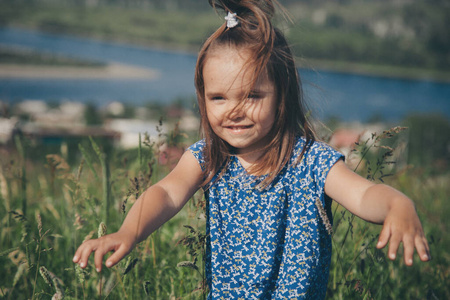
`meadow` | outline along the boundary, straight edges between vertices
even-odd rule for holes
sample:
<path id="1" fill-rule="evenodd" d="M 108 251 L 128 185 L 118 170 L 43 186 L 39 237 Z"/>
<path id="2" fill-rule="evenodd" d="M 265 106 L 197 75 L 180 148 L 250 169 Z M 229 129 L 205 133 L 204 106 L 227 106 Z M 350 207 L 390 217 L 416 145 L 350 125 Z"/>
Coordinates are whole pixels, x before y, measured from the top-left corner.
<path id="1" fill-rule="evenodd" d="M 160 150 L 163 143 L 182 150 L 198 138 L 195 134 L 187 136 L 175 130 L 168 136 L 150 137 L 142 132 L 139 148 L 128 150 L 120 149 L 102 140 L 86 138 L 76 142 L 74 146 L 60 145 L 44 146 L 25 136 L 16 135 L 13 142 L 0 148 L 0 298 L 8 299 L 206 299 L 203 265 L 205 234 L 204 198 L 200 191 L 190 200 L 180 213 L 145 240 L 117 266 L 97 274 L 91 260 L 87 268 L 83 270 L 72 263 L 73 254 L 81 241 L 117 231 L 135 199 L 149 186 L 165 176 L 171 167 Z M 439 131 L 433 131 L 426 126 L 439 118 L 429 117 L 415 127 L 423 131 L 420 135 L 411 135 L 408 141 L 409 157 L 413 159 L 406 164 L 399 165 L 392 163 L 401 144 L 387 142 L 406 131 L 398 128 L 376 133 L 356 146 L 352 154 L 358 162 L 355 167 L 358 173 L 377 182 L 385 182 L 399 189 L 414 200 L 430 244 L 432 260 L 423 264 L 416 256 L 413 267 L 406 267 L 400 258 L 393 262 L 386 258 L 386 249 L 376 250 L 375 245 L 381 226 L 365 223 L 337 205 L 333 205 L 333 255 L 327 295 L 327 299 L 450 299 L 450 259 L 449 216 L 450 174 L 448 170 L 449 125 L 447 119 L 436 125 Z M 338 6 L 331 0 L 325 7 L 328 13 L 322 26 L 309 20 L 318 9 L 300 1 L 285 1 L 297 3 L 290 10 L 301 17 L 287 33 L 296 54 L 329 69 L 357 71 L 366 61 L 364 72 L 406 76 L 419 75 L 448 81 L 448 19 L 448 9 L 421 1 L 410 2 L 404 9 L 388 6 L 388 2 L 365 1 L 364 10 L 349 6 Z M 27 28 L 59 33 L 122 41 L 149 46 L 196 51 L 201 43 L 223 20 L 213 14 L 208 5 L 202 5 L 185 11 L 112 5 L 93 7 L 68 4 L 84 1 L 23 1 L 1 0 L 0 5 L 0 25 Z M 370 24 L 375 11 L 378 16 L 399 16 L 417 32 L 417 39 L 399 36 L 379 38 L 370 33 Z M 83 65 L 91 62 L 69 61 L 46 57 L 32 52 L 33 60 L 26 63 L 66 64 Z M 2 51 L 0 57 L 10 63 L 24 62 L 23 57 Z M 166 3 L 178 1 L 152 1 Z M 195 23 L 192 17 L 195 10 Z"/>
<path id="2" fill-rule="evenodd" d="M 75 158 L 69 158 L 65 147 L 44 148 L 26 137 L 17 135 L 10 147 L 1 148 L 0 191 L 1 202 L 0 209 L 1 230 L 0 239 L 0 296 L 6 299 L 206 299 L 203 265 L 205 233 L 204 200 L 202 193 L 198 191 L 179 214 L 141 243 L 127 258 L 111 269 L 104 268 L 100 274 L 95 271 L 92 258 L 86 270 L 72 264 L 72 257 L 77 246 L 84 240 L 116 231 L 120 226 L 128 210 L 136 199 L 148 186 L 162 178 L 171 168 L 160 149 L 165 142 L 168 146 L 182 149 L 196 139 L 196 135 L 187 136 L 176 129 L 169 134 L 152 137 L 142 133 L 137 149 L 123 150 L 98 139 L 86 138 L 79 142 Z M 374 181 L 388 183 L 404 192 L 414 200 L 431 247 L 432 261 L 423 264 L 416 256 L 413 267 L 406 267 L 400 258 L 393 262 L 387 259 L 385 250 L 375 249 L 376 240 L 381 227 L 361 221 L 339 206 L 333 205 L 333 254 L 327 299 L 449 299 L 449 256 L 450 239 L 448 235 L 450 206 L 447 201 L 450 194 L 448 171 L 432 172 L 411 165 L 396 167 L 392 160 L 397 150 L 385 143 L 406 130 L 400 127 L 394 127 L 359 142 L 351 155 L 357 158 L 356 171 Z"/>

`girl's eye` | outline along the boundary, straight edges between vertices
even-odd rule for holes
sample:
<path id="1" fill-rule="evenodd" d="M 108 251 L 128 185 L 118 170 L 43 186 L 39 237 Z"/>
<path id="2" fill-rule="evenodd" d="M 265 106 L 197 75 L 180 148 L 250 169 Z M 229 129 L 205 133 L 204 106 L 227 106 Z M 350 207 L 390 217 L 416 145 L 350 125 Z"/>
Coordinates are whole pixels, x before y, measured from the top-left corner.
<path id="1" fill-rule="evenodd" d="M 213 101 L 223 100 L 225 99 L 221 96 L 213 96 L 215 97 L 210 97 L 210 100 Z"/>
<path id="2" fill-rule="evenodd" d="M 249 94 L 248 97 L 248 99 L 257 100 L 262 98 L 263 97 L 259 94 Z"/>

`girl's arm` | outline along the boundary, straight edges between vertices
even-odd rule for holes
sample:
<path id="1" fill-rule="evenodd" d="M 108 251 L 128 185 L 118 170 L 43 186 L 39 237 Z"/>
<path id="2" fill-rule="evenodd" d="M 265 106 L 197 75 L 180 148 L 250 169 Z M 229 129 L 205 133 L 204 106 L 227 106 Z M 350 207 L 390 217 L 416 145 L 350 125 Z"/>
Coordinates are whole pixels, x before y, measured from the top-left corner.
<path id="1" fill-rule="evenodd" d="M 365 179 L 348 169 L 348 168 L 342 160 L 336 163 L 331 169 L 327 177 L 325 184 L 325 193 L 354 214 L 367 221 L 383 225 L 376 248 L 383 248 L 389 241 L 389 248 L 388 253 L 390 259 L 395 259 L 399 244 L 403 243 L 405 265 L 412 265 L 414 249 L 415 247 L 422 261 L 428 261 L 430 258 L 428 244 L 414 206 L 413 202 L 403 194 L 395 189 L 382 184 L 375 184 Z"/>
<path id="2" fill-rule="evenodd" d="M 95 239 L 84 242 L 77 250 L 72 261 L 79 264 L 83 268 L 87 267 L 87 262 L 91 253 L 95 251 L 95 266 L 97 271 L 101 272 L 103 256 L 110 251 L 115 251 L 106 261 L 106 266 L 110 267 L 115 265 L 133 249 L 135 245 L 143 240 L 177 213 L 178 213 L 185 204 L 198 189 L 202 178 L 202 171 L 197 161 L 190 151 L 186 151 L 183 155 L 175 168 L 163 179 L 154 185 L 150 187 L 142 194 L 129 211 L 121 227 L 118 232 Z"/>

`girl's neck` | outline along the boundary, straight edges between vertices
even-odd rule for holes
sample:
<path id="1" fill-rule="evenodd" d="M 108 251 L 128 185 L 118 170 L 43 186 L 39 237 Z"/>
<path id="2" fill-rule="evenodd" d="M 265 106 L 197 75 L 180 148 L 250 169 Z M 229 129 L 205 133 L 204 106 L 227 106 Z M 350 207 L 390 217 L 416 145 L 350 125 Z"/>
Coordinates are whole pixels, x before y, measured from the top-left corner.
<path id="1" fill-rule="evenodd" d="M 270 170 L 259 170 L 255 173 L 254 167 L 257 163 L 259 159 L 263 156 L 264 152 L 263 150 L 259 150 L 261 151 L 256 151 L 249 153 L 239 154 L 235 154 L 235 155 L 238 159 L 242 167 L 250 174 L 259 176 L 267 174 Z"/>
<path id="2" fill-rule="evenodd" d="M 243 168 L 247 170 L 250 170 L 254 163 L 254 161 L 252 160 L 247 160 L 245 156 L 237 155 L 236 156 L 238 159 Z"/>

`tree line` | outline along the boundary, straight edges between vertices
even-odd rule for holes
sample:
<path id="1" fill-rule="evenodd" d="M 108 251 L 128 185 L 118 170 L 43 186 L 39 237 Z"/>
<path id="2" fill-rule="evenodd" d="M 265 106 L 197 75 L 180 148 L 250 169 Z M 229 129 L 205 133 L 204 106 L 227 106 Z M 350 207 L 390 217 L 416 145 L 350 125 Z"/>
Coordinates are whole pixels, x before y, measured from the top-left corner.
<path id="1" fill-rule="evenodd" d="M 443 0 L 390 0 L 314 0 L 278 0 L 291 14 L 294 24 L 283 25 L 297 55 L 315 59 L 346 61 L 352 62 L 432 69 L 446 71 L 450 71 L 450 36 L 447 31 L 450 26 L 450 2 Z M 31 7 L 48 6 L 67 6 L 95 10 L 110 7 L 122 7 L 125 13 L 129 10 L 172 12 L 206 14 L 211 11 L 207 0 L 0 0 L 0 25 L 7 26 L 19 20 L 18 16 Z M 161 24 L 167 32 L 180 30 L 179 24 L 171 30 L 170 23 Z M 195 21 L 196 15 L 192 15 L 191 22 Z M 198 43 L 197 37 L 191 44 Z M 165 41 L 162 34 L 160 43 Z M 65 30 L 62 25 L 60 30 Z M 210 14 L 213 19 L 214 14 Z"/>

